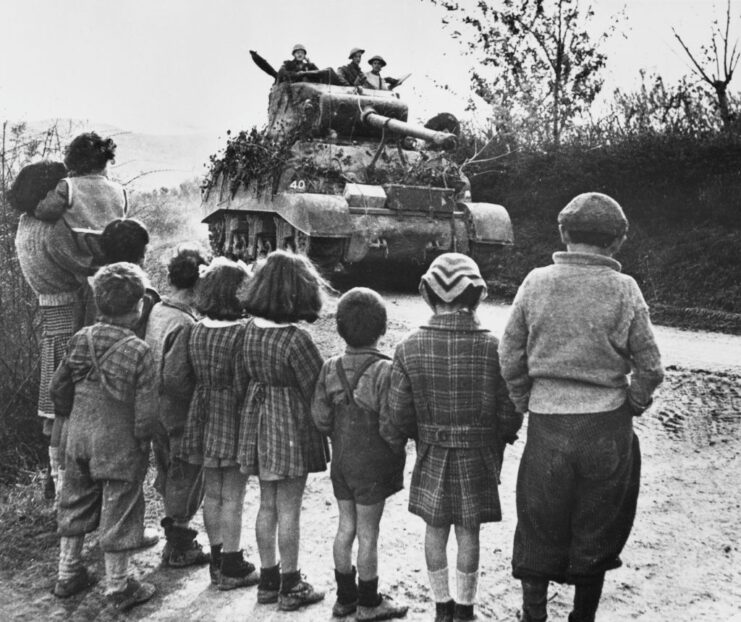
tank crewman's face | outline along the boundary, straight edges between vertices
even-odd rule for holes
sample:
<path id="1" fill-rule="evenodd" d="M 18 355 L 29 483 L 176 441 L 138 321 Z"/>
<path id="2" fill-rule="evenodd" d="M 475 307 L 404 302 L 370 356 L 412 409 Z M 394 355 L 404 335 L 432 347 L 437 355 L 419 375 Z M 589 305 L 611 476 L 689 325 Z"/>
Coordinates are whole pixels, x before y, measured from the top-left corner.
<path id="1" fill-rule="evenodd" d="M 382 62 L 377 60 L 375 60 L 371 63 L 372 69 L 373 73 L 379 73 L 383 66 Z"/>
<path id="2" fill-rule="evenodd" d="M 361 61 L 362 57 L 362 52 L 359 52 L 352 55 L 351 59 L 354 64 L 359 65 Z"/>
<path id="3" fill-rule="evenodd" d="M 296 60 L 301 61 L 305 60 L 306 56 L 306 52 L 303 50 L 298 50 L 294 51 L 293 55 Z"/>

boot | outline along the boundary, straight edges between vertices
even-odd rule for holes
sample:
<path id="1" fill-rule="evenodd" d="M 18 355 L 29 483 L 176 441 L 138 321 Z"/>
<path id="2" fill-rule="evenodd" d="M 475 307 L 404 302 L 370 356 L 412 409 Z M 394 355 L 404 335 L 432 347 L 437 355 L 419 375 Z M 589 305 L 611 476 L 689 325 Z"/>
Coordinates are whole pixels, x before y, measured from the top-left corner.
<path id="1" fill-rule="evenodd" d="M 211 562 L 211 556 L 203 550 L 202 546 L 196 541 L 197 531 L 193 529 L 176 526 L 172 518 L 166 517 L 161 521 L 161 525 L 164 529 L 166 541 L 162 554 L 162 565 L 165 567 L 180 568 L 195 565 L 202 565 Z"/>
<path id="2" fill-rule="evenodd" d="M 281 573 L 281 585 L 278 600 L 278 606 L 281 611 L 293 611 L 303 606 L 314 604 L 323 600 L 325 595 L 323 591 L 315 590 L 313 586 L 302 578 L 300 571 L 288 573 Z"/>
<path id="3" fill-rule="evenodd" d="M 335 569 L 335 578 L 337 585 L 337 598 L 333 606 L 332 611 L 334 617 L 343 617 L 355 612 L 358 604 L 358 588 L 356 582 L 356 568 L 353 566 L 350 573 L 342 573 Z"/>
<path id="4" fill-rule="evenodd" d="M 234 552 L 222 552 L 220 573 L 218 589 L 224 591 L 242 587 L 247 587 L 255 585 L 259 582 L 259 576 L 254 565 L 244 559 L 242 550 Z"/>
<path id="5" fill-rule="evenodd" d="M 110 593 L 106 596 L 109 601 L 117 611 L 124 612 L 135 606 L 151 599 L 156 592 L 155 586 L 149 583 L 144 582 L 140 582 L 132 578 L 128 578 L 125 587 L 122 591 Z"/>
<path id="6" fill-rule="evenodd" d="M 280 571 L 280 563 L 274 566 L 260 569 L 260 579 L 258 584 L 257 601 L 260 604 L 270 604 L 278 602 L 281 578 Z"/>
<path id="7" fill-rule="evenodd" d="M 469 622 L 475 620 L 476 616 L 474 612 L 474 604 L 466 605 L 456 603 L 454 610 L 454 616 L 453 618 L 454 622 Z"/>
<path id="8" fill-rule="evenodd" d="M 384 620 L 406 616 L 408 606 L 395 605 L 389 597 L 378 593 L 378 577 L 368 581 L 359 580 L 358 585 L 358 603 L 356 617 L 358 621 L 366 622 L 374 620 Z"/>
<path id="9" fill-rule="evenodd" d="M 444 602 L 435 602 L 436 612 L 434 622 L 453 622 L 455 610 L 455 601 L 451 599 L 451 600 Z"/>
<path id="10" fill-rule="evenodd" d="M 604 580 L 604 574 L 603 574 L 586 583 L 575 584 L 575 589 L 573 610 L 569 616 L 569 622 L 594 622 L 602 591 Z"/>

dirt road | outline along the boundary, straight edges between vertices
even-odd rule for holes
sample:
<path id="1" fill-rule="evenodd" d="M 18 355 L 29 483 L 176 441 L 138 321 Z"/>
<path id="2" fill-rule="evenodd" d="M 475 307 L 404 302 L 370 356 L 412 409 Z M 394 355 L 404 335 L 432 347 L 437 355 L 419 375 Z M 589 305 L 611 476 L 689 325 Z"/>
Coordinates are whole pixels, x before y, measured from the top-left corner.
<path id="1" fill-rule="evenodd" d="M 738 475 L 741 471 L 741 338 L 660 328 L 657 333 L 666 364 L 683 368 L 670 370 L 651 411 L 635 422 L 643 453 L 642 489 L 636 523 L 623 557 L 626 565 L 608 575 L 598 619 L 602 622 L 637 620 L 649 622 L 741 620 L 741 562 L 739 532 L 741 497 Z M 338 515 L 327 474 L 310 477 L 304 501 L 302 523 L 302 569 L 316 586 L 327 590 L 326 601 L 302 612 L 280 613 L 275 606 L 257 606 L 254 588 L 222 593 L 209 586 L 207 568 L 165 572 L 157 567 L 160 546 L 134 556 L 135 573 L 157 584 L 159 596 L 121 619 L 164 621 L 198 620 L 276 622 L 329 620 L 334 597 L 331 546 Z M 406 490 L 389 499 L 382 524 L 379 561 L 381 589 L 411 606 L 407 619 L 414 622 L 433 619 L 422 547 L 424 524 L 406 511 Z M 478 607 L 479 620 L 514 620 L 519 603 L 519 585 L 510 575 L 510 553 L 515 522 L 514 495 L 516 472 L 526 436 L 524 430 L 519 441 L 506 452 L 500 492 L 505 520 L 483 526 Z M 105 605 L 100 587 L 69 601 L 58 601 L 48 593 L 52 585 L 56 551 L 54 534 L 46 534 L 46 556 L 23 572 L 0 571 L 0 619 L 105 620 L 117 618 Z M 390 329 L 381 346 L 387 351 L 413 326 L 423 322 L 428 311 L 417 297 L 389 295 Z M 254 520 L 257 508 L 257 484 L 250 480 L 246 500 L 242 540 L 250 558 L 255 559 Z M 311 329 L 325 356 L 340 351 L 342 345 L 334 334 L 332 319 L 319 321 Z M 570 587 L 553 585 L 550 594 L 550 620 L 567 620 L 572 594 Z M 486 303 L 482 309 L 482 321 L 499 334 L 508 311 L 506 306 Z M 155 527 L 162 508 L 155 495 L 149 493 L 148 524 Z M 93 538 L 86 548 L 87 560 L 103 575 L 99 551 Z M 414 447 L 408 444 L 407 483 L 414 460 Z M 202 531 L 200 514 L 195 522 Z"/>

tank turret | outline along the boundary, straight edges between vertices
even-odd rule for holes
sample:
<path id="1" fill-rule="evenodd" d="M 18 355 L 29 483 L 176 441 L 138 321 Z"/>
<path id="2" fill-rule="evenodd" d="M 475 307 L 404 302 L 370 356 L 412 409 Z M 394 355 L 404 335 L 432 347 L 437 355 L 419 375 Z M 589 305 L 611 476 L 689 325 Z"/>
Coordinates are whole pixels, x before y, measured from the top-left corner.
<path id="1" fill-rule="evenodd" d="M 204 219 L 209 225 L 212 246 L 217 253 L 250 261 L 279 247 L 305 253 L 327 273 L 363 271 L 417 274 L 440 253 L 454 250 L 474 257 L 486 277 L 496 266 L 502 250 L 513 243 L 512 225 L 505 209 L 499 205 L 470 202 L 469 183 L 447 151 L 456 146 L 456 134 L 408 123 L 408 109 L 397 93 L 306 82 L 275 83 L 269 95 L 267 127 L 260 131 L 242 132 L 229 140 L 223 156 L 212 158 L 211 172 L 204 185 Z"/>

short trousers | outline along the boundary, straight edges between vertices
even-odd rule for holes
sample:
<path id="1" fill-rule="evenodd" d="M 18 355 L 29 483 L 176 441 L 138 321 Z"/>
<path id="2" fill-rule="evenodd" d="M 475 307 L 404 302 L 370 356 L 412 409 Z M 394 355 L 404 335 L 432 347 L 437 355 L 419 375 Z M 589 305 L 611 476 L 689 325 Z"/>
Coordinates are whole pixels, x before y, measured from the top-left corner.
<path id="1" fill-rule="evenodd" d="M 96 480 L 92 478 L 84 461 L 68 460 L 61 490 L 57 516 L 59 536 L 80 536 L 98 530 L 101 549 L 105 552 L 120 552 L 140 547 L 143 538 L 145 502 L 142 487 L 144 471 L 140 480 L 135 482 L 116 480 Z"/>
<path id="2" fill-rule="evenodd" d="M 388 477 L 357 477 L 347 476 L 341 468 L 332 468 L 331 473 L 331 479 L 335 498 L 339 500 L 352 500 L 358 505 L 375 505 L 403 489 L 403 470 L 399 470 Z"/>

